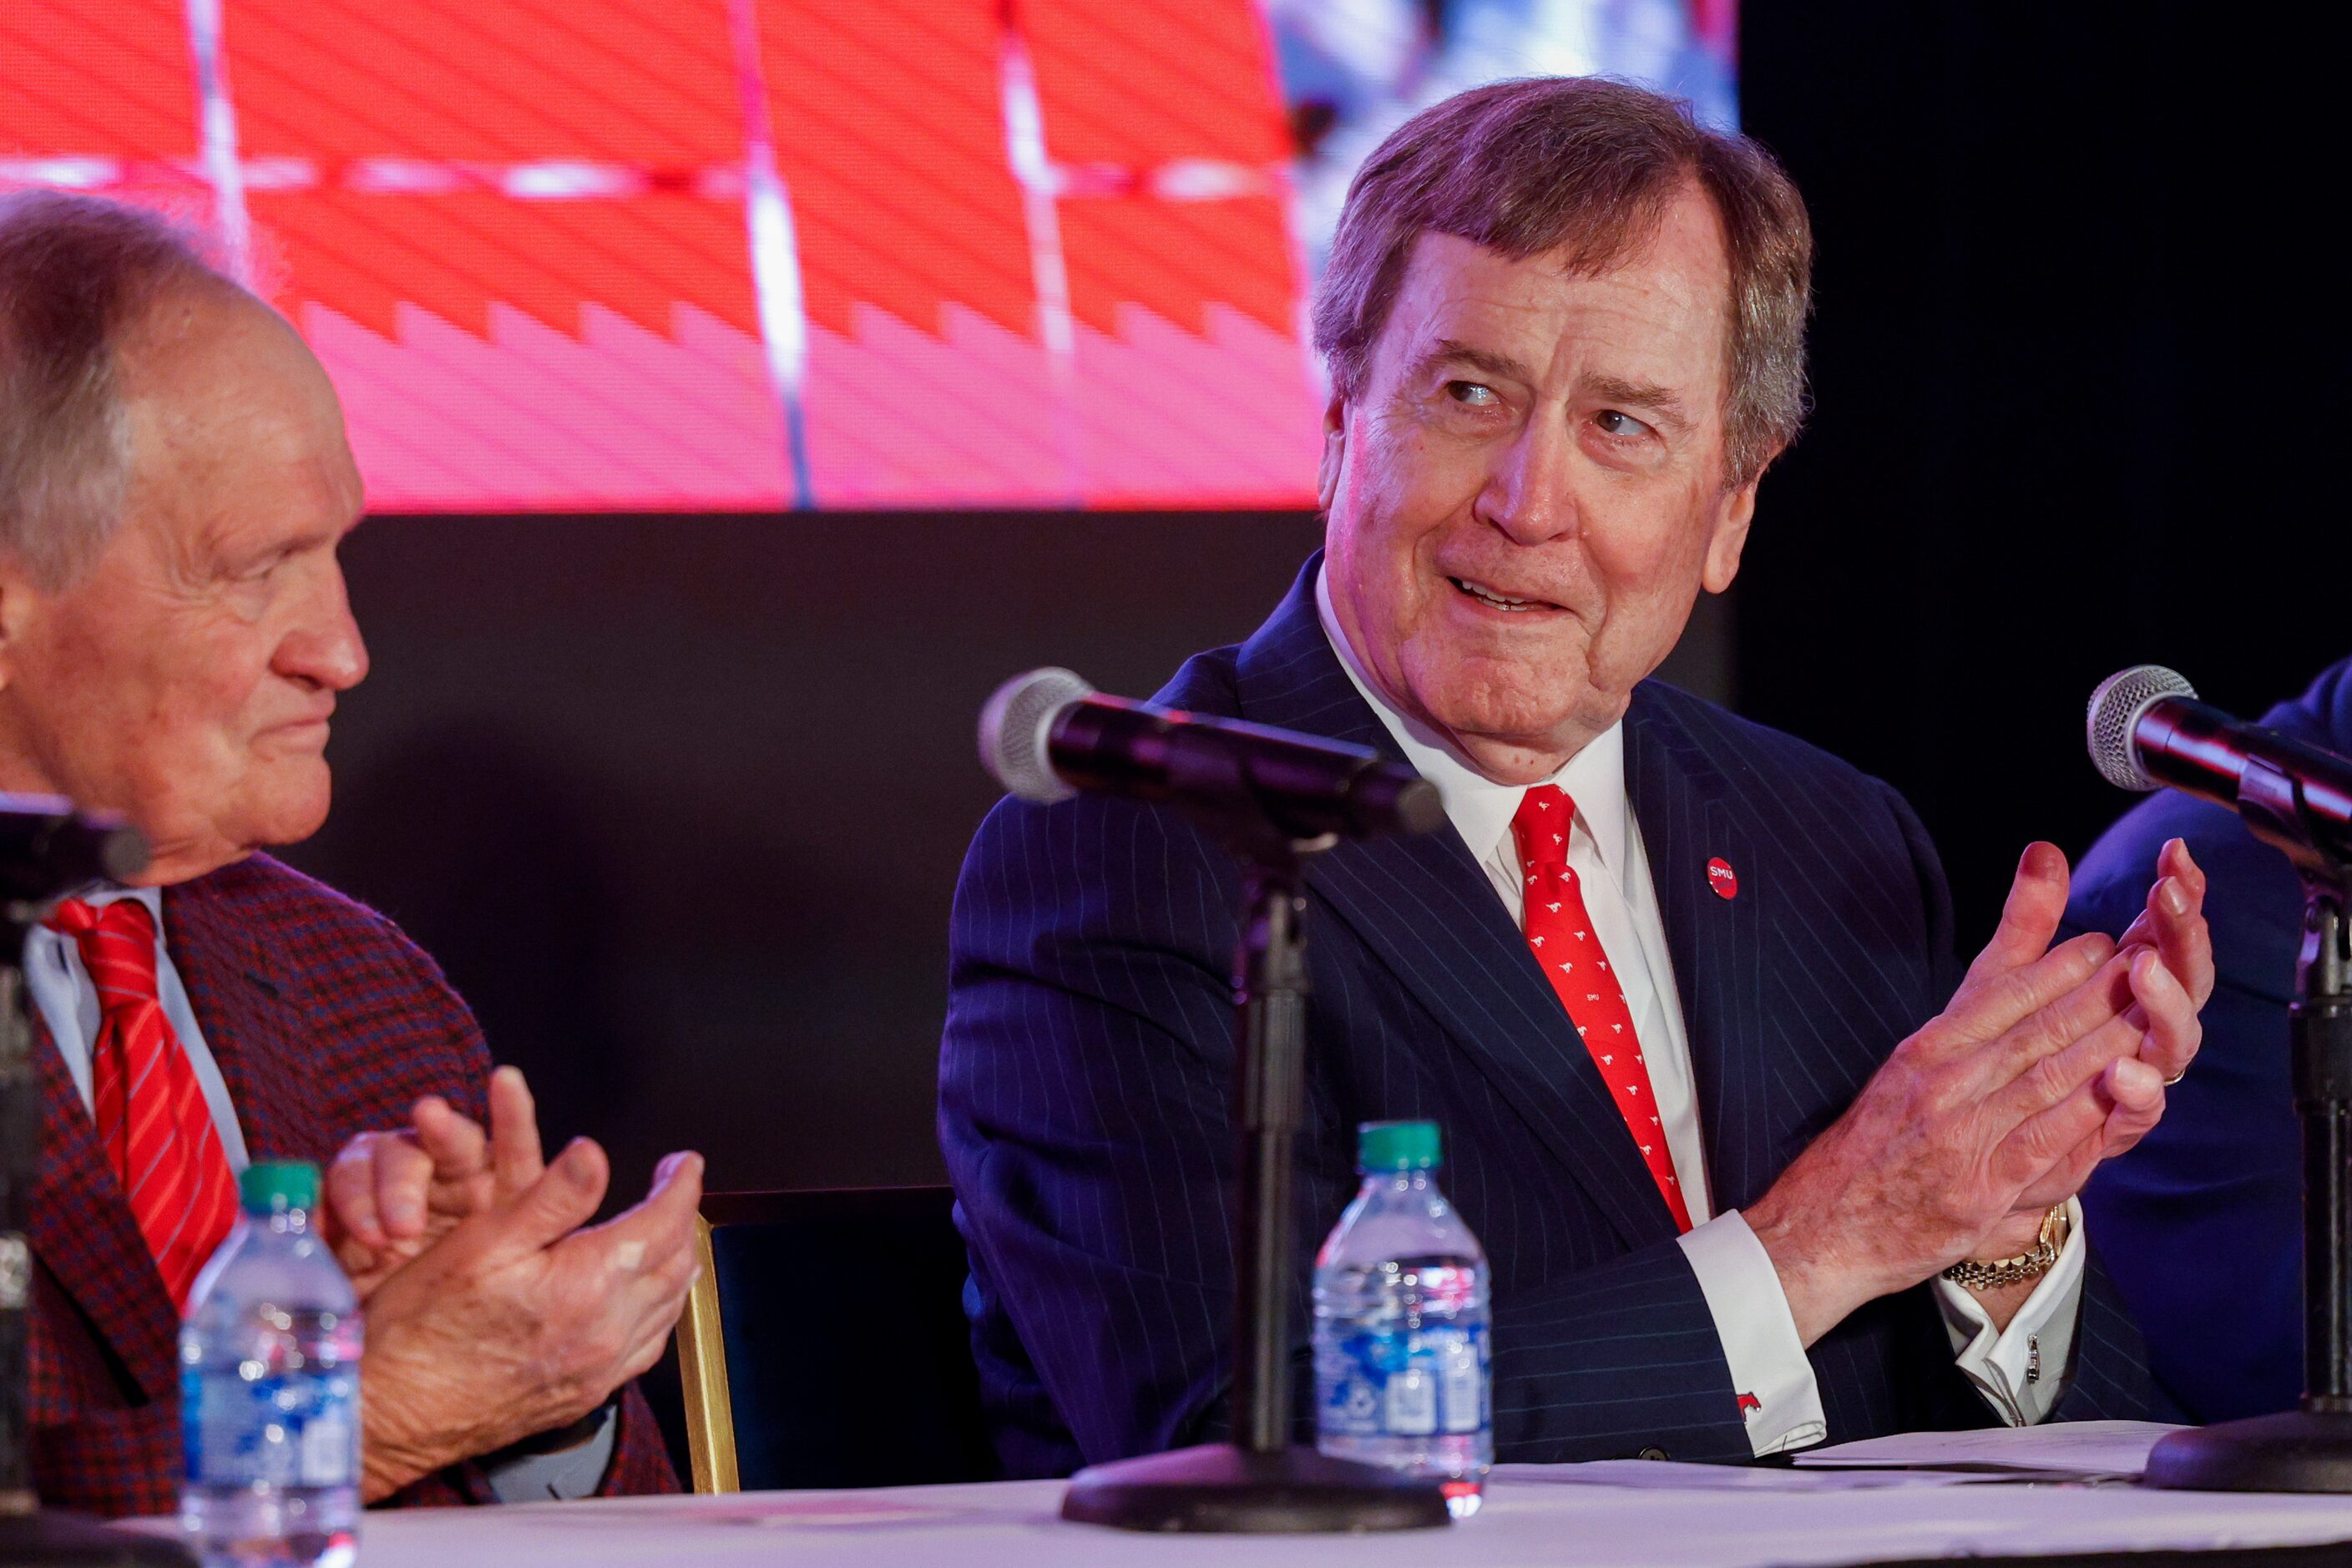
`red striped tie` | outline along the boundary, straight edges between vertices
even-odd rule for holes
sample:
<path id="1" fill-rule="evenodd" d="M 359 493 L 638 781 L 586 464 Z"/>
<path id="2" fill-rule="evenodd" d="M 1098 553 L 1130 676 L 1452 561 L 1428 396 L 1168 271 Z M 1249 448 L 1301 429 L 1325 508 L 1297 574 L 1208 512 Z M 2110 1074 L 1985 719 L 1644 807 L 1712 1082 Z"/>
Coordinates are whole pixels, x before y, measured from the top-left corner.
<path id="1" fill-rule="evenodd" d="M 78 899 L 60 902 L 47 923 L 74 939 L 98 995 L 102 1015 L 90 1054 L 93 1112 L 98 1136 L 174 1304 L 183 1309 L 196 1275 L 231 1228 L 237 1211 L 236 1183 L 193 1067 L 159 1003 L 156 931 L 152 913 L 139 899 L 126 897 L 98 909 Z"/>
<path id="2" fill-rule="evenodd" d="M 1576 873 L 1568 864 L 1568 844 L 1574 811 L 1573 799 L 1554 784 L 1529 787 L 1515 816 L 1513 826 L 1524 871 L 1524 931 L 1531 949 L 1595 1063 L 1680 1231 L 1692 1228 L 1629 1007 L 1589 916 Z"/>

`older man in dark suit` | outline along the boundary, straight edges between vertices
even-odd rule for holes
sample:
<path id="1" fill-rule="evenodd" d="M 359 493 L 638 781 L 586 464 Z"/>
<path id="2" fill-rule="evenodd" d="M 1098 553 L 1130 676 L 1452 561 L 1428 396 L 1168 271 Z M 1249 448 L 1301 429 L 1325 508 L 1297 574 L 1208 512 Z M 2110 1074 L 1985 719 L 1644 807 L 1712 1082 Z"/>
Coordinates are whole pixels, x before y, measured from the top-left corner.
<path id="1" fill-rule="evenodd" d="M 1603 81 L 1496 83 L 1426 110 L 1371 155 L 1349 195 L 1315 317 L 1333 383 L 1320 479 L 1328 546 L 1253 639 L 1187 663 L 1160 700 L 1357 742 L 1413 763 L 1440 788 L 1450 831 L 1330 850 L 1307 872 L 1312 989 L 1301 1236 L 1328 1226 L 1351 1189 L 1350 1131 L 1360 1120 L 1430 1117 L 1445 1124 L 1449 1190 L 1491 1258 L 1496 1458 L 1745 1458 L 1900 1429 L 2147 1412 L 2140 1343 L 2086 1244 L 2074 1195 L 2092 1168 L 2144 1135 L 2193 1052 L 2210 974 L 2194 863 L 2171 846 L 2131 930 L 2053 945 L 2068 868 L 2046 844 L 2027 851 L 1998 933 L 1963 977 L 1951 973 L 1948 896 L 1932 846 L 1893 790 L 1808 747 L 1645 679 L 1678 637 L 1697 593 L 1732 583 L 1764 470 L 1798 426 L 1811 239 L 1797 193 L 1752 143 L 1700 129 L 1667 100 Z M 1085 797 L 1048 808 L 1001 805 L 974 842 L 958 893 L 940 1124 L 971 1255 L 974 1340 L 1008 1466 L 1032 1474 L 1192 1441 L 1223 1425 L 1230 1287 L 1229 983 L 1237 879 L 1223 854 L 1177 813 Z"/>
<path id="2" fill-rule="evenodd" d="M 447 1502 L 676 1488 L 656 1432 L 628 1382 L 657 1356 L 690 1280 L 699 1161 L 674 1155 L 644 1204 L 604 1226 L 585 1230 L 608 1186 L 604 1154 L 584 1142 L 542 1162 L 528 1092 L 510 1071 L 492 1079 L 481 1034 L 431 961 L 383 918 L 254 851 L 315 831 L 330 802 L 324 747 L 336 700 L 368 668 L 335 554 L 362 509 L 332 389 L 293 329 L 153 218 L 94 200 L 34 193 L 0 201 L 0 789 L 52 793 L 127 814 L 155 847 L 142 886 L 86 889 L 27 942 L 46 1144 L 29 1203 L 37 1273 L 30 1419 L 35 1475 L 44 1499 L 110 1514 L 173 1507 L 181 1465 L 175 1326 L 195 1274 L 232 1221 L 234 1173 L 250 1159 L 330 1160 L 330 1227 L 366 1305 L 362 1491 L 370 1501 Z"/>

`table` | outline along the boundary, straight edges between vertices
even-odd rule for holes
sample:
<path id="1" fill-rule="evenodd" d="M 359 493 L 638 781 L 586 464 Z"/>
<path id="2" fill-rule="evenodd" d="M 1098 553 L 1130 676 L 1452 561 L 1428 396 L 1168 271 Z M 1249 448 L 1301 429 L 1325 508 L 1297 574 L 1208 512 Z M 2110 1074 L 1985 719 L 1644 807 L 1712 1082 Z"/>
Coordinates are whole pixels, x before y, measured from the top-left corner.
<path id="1" fill-rule="evenodd" d="M 1353 1537 L 1141 1536 L 1060 1521 L 1061 1482 L 1019 1482 L 870 1490 L 609 1500 L 488 1509 L 371 1514 L 362 1541 L 362 1568 L 487 1568 L 790 1564 L 793 1568 L 1098 1568 L 1265 1565 L 1268 1568 L 1423 1568 L 1451 1563 L 1485 1568 L 1747 1568 L 1768 1563 L 1819 1568 L 1961 1555 L 2019 1555 L 2352 1543 L 2352 1499 L 2163 1492 L 2127 1484 L 2048 1484 L 1916 1471 L 1818 1472 L 1612 1460 L 1586 1466 L 1501 1466 L 1479 1516 L 1447 1531 Z"/>

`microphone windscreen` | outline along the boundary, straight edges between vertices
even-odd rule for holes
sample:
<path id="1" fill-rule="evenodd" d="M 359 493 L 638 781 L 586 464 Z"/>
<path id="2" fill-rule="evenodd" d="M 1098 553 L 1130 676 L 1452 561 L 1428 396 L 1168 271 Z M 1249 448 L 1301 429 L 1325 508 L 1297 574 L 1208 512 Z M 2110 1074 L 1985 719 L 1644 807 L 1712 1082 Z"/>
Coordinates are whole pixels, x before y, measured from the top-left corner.
<path id="1" fill-rule="evenodd" d="M 147 868 L 150 861 L 150 846 L 140 830 L 126 824 L 100 826 L 99 832 L 95 857 L 100 869 L 107 879 L 119 883 L 126 883 Z"/>
<path id="2" fill-rule="evenodd" d="M 0 793 L 0 900 L 40 903 L 98 881 L 129 882 L 148 868 L 150 851 L 145 837 L 113 812 L 78 810 L 73 802 L 62 796 Z"/>
<path id="3" fill-rule="evenodd" d="M 2163 666 L 2149 664 L 2126 668 L 2105 679 L 2092 694 L 2086 715 L 2086 738 L 2091 759 L 2104 778 L 2119 788 L 2147 793 L 2161 786 L 2139 763 L 2135 738 L 2137 722 L 2154 702 L 2168 698 L 2196 698 L 2194 688 L 2179 673 Z"/>
<path id="4" fill-rule="evenodd" d="M 1432 832 L 1446 821 L 1442 795 L 1434 785 L 1423 779 L 1416 778 L 1399 794 L 1396 816 L 1404 833 L 1416 835 Z"/>
<path id="5" fill-rule="evenodd" d="M 1090 684 L 1066 668 L 1046 667 L 1020 675 L 1002 684 L 985 703 L 979 721 L 978 741 L 981 762 L 992 776 L 1013 797 L 1037 804 L 1051 804 L 1072 797 L 1076 793 L 1052 768 L 1047 747 L 1054 721 L 1065 709 L 1095 692 Z"/>

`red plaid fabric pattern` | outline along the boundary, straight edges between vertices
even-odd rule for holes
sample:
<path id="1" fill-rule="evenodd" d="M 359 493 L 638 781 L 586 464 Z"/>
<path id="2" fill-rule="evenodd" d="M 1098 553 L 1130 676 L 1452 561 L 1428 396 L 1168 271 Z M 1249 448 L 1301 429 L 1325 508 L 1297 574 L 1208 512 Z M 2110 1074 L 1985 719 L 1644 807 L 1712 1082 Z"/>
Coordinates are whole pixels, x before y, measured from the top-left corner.
<path id="1" fill-rule="evenodd" d="M 1589 915 L 1576 872 L 1568 863 L 1568 845 L 1575 808 L 1571 797 L 1554 784 L 1528 788 L 1514 817 L 1513 828 L 1525 879 L 1524 933 L 1535 956 L 1588 1048 L 1681 1232 L 1692 1226 L 1655 1103 L 1654 1094 L 1630 1009 Z"/>
<path id="2" fill-rule="evenodd" d="M 384 917 L 261 855 L 164 891 L 165 937 L 197 1023 L 226 1085 L 250 1153 L 256 1160 L 304 1159 L 324 1165 L 358 1132 L 402 1126 L 418 1097 L 436 1093 L 478 1121 L 491 1061 L 476 1021 L 432 961 Z M 176 1335 L 179 1319 L 56 1045 L 37 1013 L 35 1066 L 42 1091 L 41 1163 L 27 1197 L 27 1233 L 36 1259 L 28 1418 L 35 1484 L 45 1503 L 110 1516 L 174 1511 L 182 1467 Z M 614 1459 L 599 1490 L 608 1495 L 678 1489 L 652 1413 L 633 1386 L 623 1399 Z M 471 1460 L 422 1479 L 388 1500 L 397 1507 L 494 1502 L 484 1468 Z"/>
<path id="3" fill-rule="evenodd" d="M 124 898 L 100 907 L 72 899 L 59 904 L 47 923 L 74 939 L 99 1000 L 101 1018 L 91 1048 L 92 1108 L 99 1139 L 174 1305 L 184 1311 L 195 1277 L 236 1221 L 236 1183 L 192 1063 L 165 1016 L 159 997 L 156 935 L 152 915 L 139 899 Z"/>

